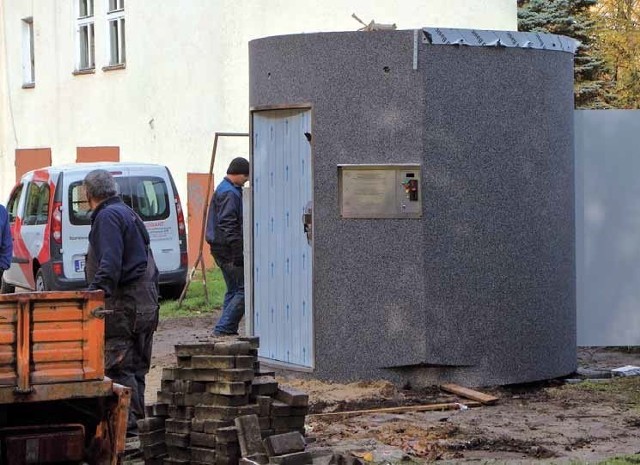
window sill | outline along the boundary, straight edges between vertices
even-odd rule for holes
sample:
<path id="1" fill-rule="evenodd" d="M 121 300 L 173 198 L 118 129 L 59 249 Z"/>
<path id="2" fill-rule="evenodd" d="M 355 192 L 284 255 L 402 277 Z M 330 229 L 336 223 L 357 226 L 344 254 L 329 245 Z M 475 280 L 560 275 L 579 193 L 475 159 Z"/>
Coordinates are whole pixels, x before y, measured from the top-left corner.
<path id="1" fill-rule="evenodd" d="M 22 86 L 23 89 L 28 89 L 35 88 L 35 83 L 24 83 Z"/>
<path id="2" fill-rule="evenodd" d="M 95 68 L 85 68 L 87 69 L 82 69 L 74 70 L 72 74 L 76 76 L 78 75 L 95 74 Z"/>
<path id="3" fill-rule="evenodd" d="M 102 68 L 102 71 L 106 72 L 110 71 L 121 70 L 126 68 L 126 64 L 124 63 L 120 63 L 122 64 L 118 64 L 106 66 Z"/>

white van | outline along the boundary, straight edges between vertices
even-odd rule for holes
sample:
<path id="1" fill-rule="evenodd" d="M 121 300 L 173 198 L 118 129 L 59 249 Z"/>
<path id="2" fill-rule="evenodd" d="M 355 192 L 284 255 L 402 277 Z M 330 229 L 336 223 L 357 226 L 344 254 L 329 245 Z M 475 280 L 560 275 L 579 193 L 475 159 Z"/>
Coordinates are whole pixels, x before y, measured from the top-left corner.
<path id="1" fill-rule="evenodd" d="M 1 293 L 13 292 L 16 287 L 37 291 L 82 289 L 86 287 L 84 269 L 90 226 L 90 213 L 82 182 L 86 174 L 95 169 L 105 169 L 115 177 L 122 200 L 135 210 L 144 222 L 150 235 L 151 245 L 160 274 L 161 295 L 171 298 L 178 297 L 186 281 L 188 263 L 186 230 L 181 202 L 171 174 L 165 166 L 152 164 L 103 162 L 99 163 L 83 163 L 42 168 L 26 173 L 12 191 L 7 206 L 13 241 L 13 255 L 11 267 L 2 275 Z"/>

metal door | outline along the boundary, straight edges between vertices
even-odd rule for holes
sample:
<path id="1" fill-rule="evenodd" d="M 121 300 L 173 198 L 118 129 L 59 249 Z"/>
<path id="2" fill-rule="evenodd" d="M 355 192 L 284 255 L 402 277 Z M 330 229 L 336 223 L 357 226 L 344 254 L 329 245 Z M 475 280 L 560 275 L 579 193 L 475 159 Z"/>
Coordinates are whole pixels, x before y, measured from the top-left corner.
<path id="1" fill-rule="evenodd" d="M 312 278 L 313 253 L 312 240 L 312 175 L 310 135 L 311 118 L 309 109 L 255 111 L 252 116 L 253 172 L 252 186 L 253 192 L 253 245 L 254 249 L 253 272 L 253 322 L 254 334 L 260 337 L 260 356 L 289 364 L 305 367 L 314 367 L 313 336 Z"/>

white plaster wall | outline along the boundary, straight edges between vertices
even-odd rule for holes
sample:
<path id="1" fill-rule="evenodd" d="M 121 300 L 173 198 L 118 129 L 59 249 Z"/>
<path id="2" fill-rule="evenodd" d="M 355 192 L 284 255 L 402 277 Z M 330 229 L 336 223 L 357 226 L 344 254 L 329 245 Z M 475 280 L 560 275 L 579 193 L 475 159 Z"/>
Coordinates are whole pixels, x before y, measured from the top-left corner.
<path id="1" fill-rule="evenodd" d="M 6 85 L 6 72 L 5 43 L 4 39 L 5 35 L 3 15 L 3 9 L 0 5 L 0 195 L 4 193 L 3 184 L 4 186 L 6 174 L 10 169 L 10 164 L 6 152 L 8 145 L 6 142 L 7 138 L 7 129 L 10 125 L 7 123 L 8 111 Z M 0 197 L 0 204 L 4 205 L 5 197 Z"/>
<path id="2" fill-rule="evenodd" d="M 0 53 L 0 67 L 6 65 L 6 83 L 0 76 L 0 201 L 4 202 L 14 182 L 14 154 L 16 148 L 51 147 L 53 164 L 74 162 L 78 146 L 120 145 L 122 161 L 147 161 L 167 164 L 174 175 L 179 191 L 186 203 L 186 175 L 187 171 L 204 172 L 208 169 L 214 131 L 248 132 L 248 41 L 260 37 L 287 33 L 354 30 L 361 26 L 350 16 L 355 12 L 364 22 L 396 23 L 400 30 L 428 26 L 517 30 L 516 0 L 316 0 L 303 2 L 296 0 L 165 0 L 154 2 L 139 0 L 126 0 L 127 69 L 106 72 L 101 69 L 106 63 L 106 0 L 95 0 L 96 74 L 74 76 L 74 0 L 0 0 L 6 32 L 6 58 Z M 35 29 L 36 87 L 22 90 L 21 18 L 33 16 Z M 232 156 L 248 154 L 248 140 L 222 140 L 215 171 L 216 180 L 220 180 Z"/>

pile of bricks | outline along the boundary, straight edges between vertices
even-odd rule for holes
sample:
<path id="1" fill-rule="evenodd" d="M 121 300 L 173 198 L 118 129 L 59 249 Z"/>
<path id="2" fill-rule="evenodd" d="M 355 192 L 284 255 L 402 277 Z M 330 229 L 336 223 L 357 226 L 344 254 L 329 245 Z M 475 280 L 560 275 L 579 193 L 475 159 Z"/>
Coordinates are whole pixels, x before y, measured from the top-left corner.
<path id="1" fill-rule="evenodd" d="M 305 418 L 308 411 L 308 396 L 301 392 L 279 387 L 272 372 L 261 371 L 257 358 L 258 350 L 258 338 L 239 338 L 230 339 L 226 338 L 205 343 L 176 345 L 177 367 L 163 369 L 161 386 L 156 404 L 147 407 L 147 418 L 139 422 L 140 440 L 146 465 L 204 464 L 237 465 L 242 455 L 238 430 L 235 419 L 255 414 L 261 438 L 295 431 L 303 434 Z"/>

